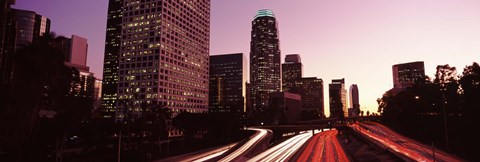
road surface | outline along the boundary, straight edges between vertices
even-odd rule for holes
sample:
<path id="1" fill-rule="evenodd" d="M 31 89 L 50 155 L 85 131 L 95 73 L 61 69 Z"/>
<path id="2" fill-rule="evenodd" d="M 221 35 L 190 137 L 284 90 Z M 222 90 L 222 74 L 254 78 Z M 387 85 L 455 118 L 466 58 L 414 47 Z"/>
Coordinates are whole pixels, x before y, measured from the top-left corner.
<path id="1" fill-rule="evenodd" d="M 242 156 L 249 150 L 257 144 L 264 138 L 265 138 L 270 130 L 265 129 L 253 128 L 249 128 L 246 130 L 252 130 L 257 131 L 257 133 L 251 137 L 249 141 L 248 141 L 240 147 L 231 153 L 222 158 L 223 159 L 217 160 L 220 162 L 226 162 L 233 161 L 236 159 L 242 159 Z"/>
<path id="2" fill-rule="evenodd" d="M 267 150 L 252 158 L 247 161 L 250 162 L 269 162 L 276 161 L 274 162 L 281 161 L 289 161 L 293 154 L 311 137 L 312 137 L 312 132 L 310 131 L 306 131 L 304 132 L 294 136 L 283 142 Z"/>
<path id="3" fill-rule="evenodd" d="M 340 145 L 338 140 L 336 136 L 339 132 L 336 130 L 331 130 L 327 131 L 321 132 L 312 137 L 306 145 L 304 149 L 295 161 L 300 162 L 338 162 L 336 161 L 343 162 L 348 162 L 349 160 L 343 149 Z"/>
<path id="4" fill-rule="evenodd" d="M 232 148 L 238 148 L 234 146 L 240 143 L 233 143 L 231 144 L 211 149 L 202 150 L 192 153 L 177 156 L 164 159 L 157 160 L 156 162 L 167 162 L 171 161 L 186 162 L 197 162 L 208 161 L 212 159 L 220 156 L 227 152 Z M 266 137 L 267 133 L 271 130 L 252 128 L 248 128 L 248 130 L 253 130 L 257 132 L 249 138 L 250 139 L 237 149 L 233 151 L 229 154 L 224 157 L 218 161 L 233 161 L 237 158 L 241 156 L 248 150 L 255 146 L 259 141 Z"/>
<path id="5" fill-rule="evenodd" d="M 434 150 L 430 146 L 422 144 L 414 140 L 405 137 L 391 130 L 384 126 L 377 123 L 361 124 L 357 123 L 350 125 L 354 130 L 367 137 L 372 139 L 396 152 L 404 156 L 416 161 L 432 161 L 457 162 L 462 161 L 457 158 L 442 151 L 435 150 L 435 154 L 433 154 Z"/>

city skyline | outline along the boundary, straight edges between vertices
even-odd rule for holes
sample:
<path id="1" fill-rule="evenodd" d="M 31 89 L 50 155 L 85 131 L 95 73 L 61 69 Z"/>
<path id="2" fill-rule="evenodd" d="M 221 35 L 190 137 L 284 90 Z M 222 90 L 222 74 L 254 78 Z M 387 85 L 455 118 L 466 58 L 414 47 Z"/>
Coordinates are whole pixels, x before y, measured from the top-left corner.
<path id="1" fill-rule="evenodd" d="M 251 0 L 235 2 L 227 2 L 215 0 L 212 3 L 212 16 L 210 54 L 243 52 L 248 57 L 249 50 L 250 28 L 250 22 L 258 9 L 267 8 L 274 10 L 280 26 L 280 48 L 282 52 L 282 58 L 289 53 L 300 53 L 302 58 L 306 77 L 317 77 L 327 80 L 345 77 L 347 81 L 346 86 L 355 83 L 362 87 L 360 102 L 361 108 L 367 107 L 370 112 L 376 112 L 377 108 L 376 99 L 381 97 L 383 93 L 393 87 L 391 69 L 392 64 L 419 61 L 425 61 L 425 73 L 432 78 L 436 65 L 449 64 L 456 67 L 460 74 L 464 67 L 478 60 L 480 37 L 480 2 L 476 1 L 453 1 L 389 2 L 375 1 L 359 2 L 351 1 L 347 3 L 338 2 L 310 1 L 303 3 L 295 3 L 286 1 L 260 2 Z M 87 63 L 98 78 L 102 76 L 103 52 L 105 40 L 106 14 L 108 1 L 67 1 L 53 0 L 49 3 L 27 0 L 18 0 L 12 8 L 31 10 L 52 19 L 51 30 L 59 35 L 69 36 L 75 34 L 85 37 L 89 40 L 89 55 Z M 85 26 L 86 21 L 91 24 Z"/>

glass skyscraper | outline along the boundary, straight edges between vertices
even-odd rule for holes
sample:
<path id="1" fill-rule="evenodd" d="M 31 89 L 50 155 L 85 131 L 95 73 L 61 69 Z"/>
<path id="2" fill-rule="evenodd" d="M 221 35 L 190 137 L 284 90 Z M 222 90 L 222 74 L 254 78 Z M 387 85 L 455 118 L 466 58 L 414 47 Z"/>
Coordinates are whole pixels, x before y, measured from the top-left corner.
<path id="1" fill-rule="evenodd" d="M 118 76 L 120 43 L 121 39 L 122 19 L 123 0 L 109 0 L 109 4 L 107 16 L 106 37 L 104 59 L 103 75 L 102 86 L 102 108 L 103 106 L 102 115 L 103 118 L 113 118 L 115 114 L 116 109 L 117 97 Z"/>
<path id="2" fill-rule="evenodd" d="M 282 87 L 283 91 L 288 92 L 295 93 L 299 94 L 298 90 L 293 88 L 296 80 L 301 79 L 303 76 L 303 66 L 301 62 L 301 59 L 299 54 L 290 54 L 285 56 L 285 63 L 282 64 Z"/>
<path id="3" fill-rule="evenodd" d="M 209 108 L 209 112 L 216 113 L 231 113 L 237 115 L 241 115 L 245 110 L 245 92 L 246 85 L 245 85 L 247 78 L 247 64 L 245 56 L 241 53 L 230 54 L 216 55 L 210 56 L 210 73 Z"/>
<path id="4" fill-rule="evenodd" d="M 275 92 L 281 92 L 281 70 L 279 42 L 278 27 L 273 11 L 266 9 L 258 10 L 252 22 L 251 40 L 250 49 L 250 70 L 251 96 L 254 111 L 263 112 L 268 108 L 269 94 Z"/>
<path id="5" fill-rule="evenodd" d="M 348 116 L 347 104 L 347 100 L 346 96 L 347 91 L 345 88 L 345 79 L 341 78 L 343 79 L 333 79 L 331 84 L 329 84 L 329 93 L 330 113 L 330 117 L 338 117 L 342 116 L 344 117 Z"/>

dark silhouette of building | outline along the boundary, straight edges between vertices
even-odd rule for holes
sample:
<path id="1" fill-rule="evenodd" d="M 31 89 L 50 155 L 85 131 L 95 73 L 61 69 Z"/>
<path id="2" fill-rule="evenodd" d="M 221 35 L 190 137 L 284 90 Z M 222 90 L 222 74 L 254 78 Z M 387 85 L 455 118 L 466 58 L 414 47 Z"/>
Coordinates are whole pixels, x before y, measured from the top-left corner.
<path id="1" fill-rule="evenodd" d="M 6 97 L 2 96 L 7 94 L 6 90 L 10 81 L 11 77 L 11 67 L 13 54 L 14 44 L 14 40 L 10 40 L 15 38 L 15 29 L 13 26 L 11 12 L 11 5 L 15 3 L 15 0 L 1 0 L 0 3 L 0 97 L 4 98 Z"/>
<path id="2" fill-rule="evenodd" d="M 418 62 L 414 62 L 392 65 L 393 81 L 394 88 L 398 89 L 402 89 L 413 85 L 418 83 L 425 82 L 425 77 L 424 62 L 422 61 L 416 61 Z"/>
<path id="3" fill-rule="evenodd" d="M 47 17 L 34 13 L 36 12 L 26 10 L 12 9 L 11 12 L 13 12 L 14 16 L 14 20 L 16 24 L 16 38 L 15 49 L 18 49 L 29 44 L 30 43 L 36 40 L 40 37 L 50 32 L 50 21 Z"/>
<path id="4" fill-rule="evenodd" d="M 323 80 L 319 78 L 313 77 L 309 77 L 305 78 L 295 79 L 293 90 L 294 89 L 301 95 L 302 111 L 302 117 L 304 120 L 308 120 L 322 118 L 325 116 L 324 113 L 324 109 Z"/>
<path id="5" fill-rule="evenodd" d="M 25 46 L 35 41 L 40 37 L 50 32 L 50 21 L 47 17 L 37 14 L 32 11 L 22 10 L 10 8 L 10 5 L 15 3 L 11 0 L 1 1 L 2 8 L 1 23 L 1 40 L 2 42 L 0 56 L 0 80 L 2 83 L 3 87 L 8 87 L 12 78 L 14 72 L 13 63 L 13 59 L 15 55 L 16 50 Z"/>
<path id="6" fill-rule="evenodd" d="M 250 79 L 252 95 L 253 110 L 260 113 L 265 113 L 266 109 L 268 108 L 269 94 L 275 92 L 281 92 L 281 70 L 278 28 L 276 19 L 272 10 L 264 9 L 258 11 L 252 22 L 251 40 L 250 47 Z"/>
<path id="7" fill-rule="evenodd" d="M 301 109 L 302 105 L 301 100 L 301 96 L 297 94 L 286 92 L 273 92 L 275 93 L 270 93 L 269 104 L 269 113 L 270 121 L 272 125 L 285 124 L 292 124 L 299 121 L 301 117 Z"/>
<path id="8" fill-rule="evenodd" d="M 89 67 L 87 65 L 87 60 L 88 46 L 87 39 L 76 35 L 72 35 L 71 38 L 63 37 L 64 36 L 57 37 L 54 41 L 57 47 L 61 49 L 64 54 L 65 58 L 65 65 L 68 67 L 74 68 L 78 70 L 78 73 L 73 73 L 74 77 L 79 79 L 75 80 L 71 83 L 70 95 L 77 97 L 82 97 L 87 99 L 93 101 L 95 97 L 95 79 L 94 74 L 89 71 Z"/>
<path id="9" fill-rule="evenodd" d="M 282 87 L 283 91 L 288 92 L 295 93 L 299 93 L 298 90 L 292 89 L 295 85 L 294 85 L 296 80 L 302 78 L 303 74 L 303 66 L 301 62 L 301 59 L 299 54 L 290 54 L 285 56 L 285 63 L 282 64 Z"/>
<path id="10" fill-rule="evenodd" d="M 102 88 L 102 104 L 103 110 L 101 116 L 104 118 L 113 118 L 115 114 L 117 100 L 118 98 L 117 90 L 118 86 L 118 79 L 119 62 L 122 27 L 123 7 L 123 0 L 109 0 L 108 12 L 107 15 L 106 38 L 105 42 L 104 61 L 103 71 Z"/>
<path id="11" fill-rule="evenodd" d="M 348 112 L 346 104 L 347 101 L 346 96 L 345 82 L 344 78 L 340 79 L 333 79 L 331 84 L 329 84 L 329 93 L 330 113 L 330 117 L 344 117 L 348 115 Z"/>
<path id="12" fill-rule="evenodd" d="M 208 112 L 209 56 L 210 12 L 210 0 L 202 1 L 163 1 L 129 1 L 119 2 L 121 6 L 117 6 L 116 0 L 110 4 L 121 9 L 121 17 L 120 22 L 121 28 L 115 25 L 112 19 L 112 26 L 107 25 L 107 29 L 121 29 L 120 37 L 115 37 L 114 41 L 107 39 L 107 43 L 120 40 L 120 48 L 118 53 L 112 53 L 108 50 L 105 55 L 118 54 L 118 59 L 108 59 L 112 61 L 118 61 L 118 83 L 116 109 L 117 119 L 122 119 L 127 111 L 133 117 L 139 117 L 141 113 L 140 105 L 145 103 L 158 102 L 163 106 L 172 110 L 174 114 L 184 111 L 195 113 Z M 105 90 L 109 88 L 110 82 L 104 79 Z M 117 68 L 112 66 L 109 68 Z"/>
<path id="13" fill-rule="evenodd" d="M 209 73 L 210 77 L 209 94 L 209 113 L 229 113 L 240 116 L 245 112 L 245 100 L 246 86 L 245 84 L 247 80 L 247 64 L 245 56 L 241 53 L 237 53 L 233 54 L 229 54 L 217 55 L 210 56 L 210 64 Z"/>
<path id="14" fill-rule="evenodd" d="M 358 86 L 356 84 L 352 84 L 350 87 L 349 93 L 350 103 L 350 108 L 352 108 L 352 113 L 349 113 L 349 117 L 354 117 L 358 116 L 360 112 L 359 95 Z"/>
<path id="15" fill-rule="evenodd" d="M 246 107 L 245 120 L 248 125 L 258 124 L 258 122 L 255 122 L 259 119 L 255 116 L 257 115 L 253 109 L 253 104 L 251 95 L 252 93 L 252 89 L 251 84 L 247 82 L 246 85 L 246 93 L 245 97 L 246 101 Z"/>

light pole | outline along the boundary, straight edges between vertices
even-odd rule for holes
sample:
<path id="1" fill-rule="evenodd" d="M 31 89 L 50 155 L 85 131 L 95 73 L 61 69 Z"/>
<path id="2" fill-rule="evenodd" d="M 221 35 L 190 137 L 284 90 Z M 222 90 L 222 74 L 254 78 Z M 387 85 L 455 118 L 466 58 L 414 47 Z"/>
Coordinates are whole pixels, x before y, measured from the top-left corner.
<path id="1" fill-rule="evenodd" d="M 445 94 L 446 90 L 445 88 L 442 88 L 443 93 L 442 94 L 442 99 L 443 105 L 442 103 L 444 118 L 444 126 L 446 141 L 446 147 L 447 151 L 449 150 L 449 146 L 448 133 L 447 124 L 446 109 L 446 103 L 447 103 Z"/>

